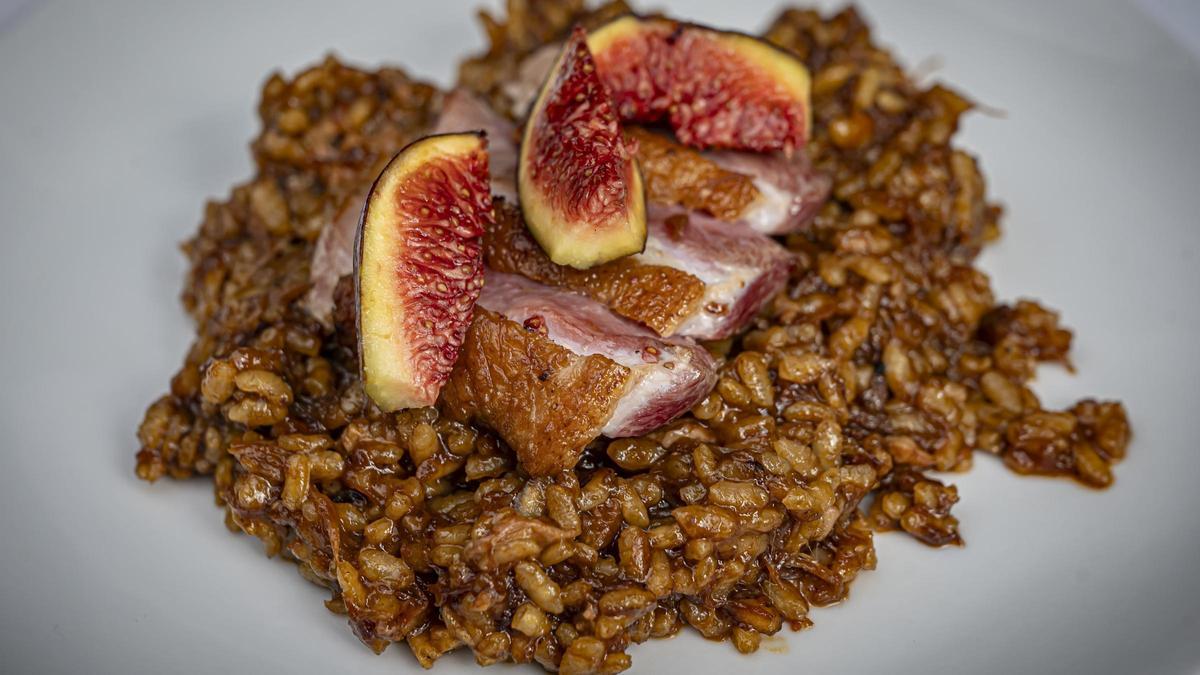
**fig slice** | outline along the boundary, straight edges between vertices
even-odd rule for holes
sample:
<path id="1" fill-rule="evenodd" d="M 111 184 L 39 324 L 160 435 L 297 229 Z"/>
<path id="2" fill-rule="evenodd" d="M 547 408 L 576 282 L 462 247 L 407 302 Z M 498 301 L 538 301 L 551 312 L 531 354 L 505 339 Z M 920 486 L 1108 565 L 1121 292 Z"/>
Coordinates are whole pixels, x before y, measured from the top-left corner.
<path id="1" fill-rule="evenodd" d="M 631 151 L 627 148 L 608 92 L 598 75 L 582 28 L 576 27 L 563 47 L 528 115 L 520 150 L 518 180 L 520 204 L 531 233 L 554 263 L 584 269 L 642 251 L 646 241 L 646 209 L 642 176 Z"/>
<path id="2" fill-rule="evenodd" d="M 356 292 L 362 374 L 366 393 L 384 411 L 433 405 L 450 374 L 467 331 L 484 280 L 480 239 L 493 220 L 486 137 L 480 132 L 428 136 L 409 145 L 392 159 L 372 186 L 362 214 L 356 242 Z"/>
<path id="3" fill-rule="evenodd" d="M 611 93 L 620 116 L 626 121 L 651 122 L 667 120 L 680 141 L 693 147 L 788 152 L 804 146 L 810 134 L 811 118 L 809 97 L 810 79 L 806 68 L 797 58 L 755 37 L 667 19 L 627 15 L 611 21 L 590 34 L 588 42 L 601 77 Z"/>

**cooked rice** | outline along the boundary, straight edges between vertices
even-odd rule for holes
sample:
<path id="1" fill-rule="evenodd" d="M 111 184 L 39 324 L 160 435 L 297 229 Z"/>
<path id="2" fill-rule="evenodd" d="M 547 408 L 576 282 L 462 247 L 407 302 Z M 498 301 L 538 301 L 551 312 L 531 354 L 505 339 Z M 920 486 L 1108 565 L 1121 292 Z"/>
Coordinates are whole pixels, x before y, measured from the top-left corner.
<path id="1" fill-rule="evenodd" d="M 563 672 L 616 672 L 629 668 L 628 646 L 691 626 L 708 639 L 730 640 L 740 652 L 755 652 L 763 635 L 810 626 L 809 609 L 842 601 L 859 572 L 876 566 L 871 530 L 899 529 L 931 545 L 960 544 L 954 490 L 926 472 L 969 469 L 976 451 L 996 455 L 1017 472 L 1063 475 L 1097 488 L 1107 486 L 1130 438 L 1122 404 L 1084 400 L 1066 411 L 1045 411 L 1029 386 L 1038 362 L 1067 362 L 1071 336 L 1054 313 L 1029 300 L 999 305 L 973 259 L 997 235 L 1001 208 L 988 200 L 977 159 L 951 142 L 970 101 L 944 86 L 920 87 L 872 37 L 853 8 L 826 17 L 793 8 L 776 19 L 765 37 L 803 59 L 813 75 L 814 139 L 809 148 L 816 163 L 835 178 L 834 197 L 809 230 L 786 241 L 803 262 L 787 288 L 741 338 L 709 345 L 724 361 L 716 388 L 691 414 L 644 438 L 595 442 L 575 469 L 545 480 L 522 477 L 509 450 L 491 433 L 440 419 L 434 408 L 383 415 L 363 396 L 351 336 L 325 330 L 297 306 L 307 288 L 309 257 L 319 229 L 385 159 L 430 126 L 441 93 L 397 70 L 360 71 L 329 59 L 289 80 L 274 74 L 266 83 L 259 109 L 264 129 L 252 145 L 258 175 L 207 209 L 198 234 L 183 247 L 192 265 L 182 299 L 197 327 L 197 338 L 167 394 L 150 406 L 139 432 L 138 475 L 146 480 L 211 475 L 230 528 L 262 538 L 268 554 L 294 559 L 303 577 L 332 590 L 329 609 L 348 614 L 355 633 L 375 651 L 403 641 L 426 668 L 445 652 L 468 645 L 480 664 L 532 661 Z M 492 48 L 461 66 L 462 83 L 500 103 L 519 58 L 581 20 L 590 23 L 626 10 L 619 1 L 586 16 L 580 2 L 512 1 L 507 22 L 483 17 Z"/>

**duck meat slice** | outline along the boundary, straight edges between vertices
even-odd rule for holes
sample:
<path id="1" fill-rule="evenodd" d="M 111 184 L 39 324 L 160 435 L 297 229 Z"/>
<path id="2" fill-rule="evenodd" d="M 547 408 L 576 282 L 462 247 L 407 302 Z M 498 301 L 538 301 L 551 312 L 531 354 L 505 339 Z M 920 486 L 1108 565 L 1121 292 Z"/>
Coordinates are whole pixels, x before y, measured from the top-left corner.
<path id="1" fill-rule="evenodd" d="M 634 257 L 643 264 L 669 266 L 689 273 L 704 282 L 704 294 L 699 305 L 675 330 L 676 334 L 707 340 L 727 338 L 741 330 L 787 282 L 796 258 L 771 238 L 744 227 L 734 227 L 705 214 L 680 208 L 651 205 L 648 211 L 648 237 L 645 252 Z"/>
<path id="2" fill-rule="evenodd" d="M 785 285 L 795 257 L 775 241 L 744 226 L 723 222 L 699 212 L 650 204 L 648 211 L 648 236 L 644 252 L 583 271 L 552 263 L 527 231 L 517 209 L 497 201 L 495 225 L 484 234 L 484 263 L 497 271 L 518 274 L 544 284 L 574 290 L 608 306 L 614 313 L 647 326 L 662 336 L 678 335 L 708 340 L 725 338 L 739 331 Z"/>
<path id="3" fill-rule="evenodd" d="M 700 308 L 705 292 L 705 283 L 686 271 L 668 265 L 646 264 L 633 255 L 585 270 L 580 270 L 552 262 L 529 232 L 519 210 L 513 205 L 498 200 L 494 205 L 496 215 L 494 224 L 484 233 L 483 246 L 485 263 L 490 269 L 523 276 L 546 285 L 573 290 L 605 305 L 618 315 L 649 327 L 660 335 L 671 335 Z"/>
<path id="4" fill-rule="evenodd" d="M 701 152 L 679 143 L 663 134 L 638 127 L 628 127 L 625 134 L 637 143 L 637 154 L 650 201 L 704 212 L 724 221 L 738 221 L 763 234 L 778 235 L 797 231 L 808 225 L 829 197 L 832 185 L 830 177 L 814 169 L 802 149 L 788 157 L 780 153 L 769 154 L 737 151 Z"/>
<path id="5" fill-rule="evenodd" d="M 706 350 L 686 338 L 662 338 L 647 329 L 617 316 L 599 303 L 578 294 L 532 282 L 521 277 L 488 270 L 474 320 L 455 367 L 441 394 L 442 409 L 455 420 L 475 422 L 491 427 L 514 449 L 524 469 L 531 474 L 545 475 L 572 467 L 588 444 L 599 436 L 619 437 L 640 435 L 659 427 L 692 407 L 710 391 L 716 380 L 715 363 Z"/>
<path id="6" fill-rule="evenodd" d="M 771 235 L 783 235 L 801 230 L 808 226 L 828 199 L 832 190 L 832 178 L 814 167 L 803 148 L 786 157 L 783 153 L 759 153 L 728 151 L 709 152 L 701 155 L 726 170 L 750 176 L 759 193 L 759 198 L 750 204 L 738 219 L 760 233 Z"/>

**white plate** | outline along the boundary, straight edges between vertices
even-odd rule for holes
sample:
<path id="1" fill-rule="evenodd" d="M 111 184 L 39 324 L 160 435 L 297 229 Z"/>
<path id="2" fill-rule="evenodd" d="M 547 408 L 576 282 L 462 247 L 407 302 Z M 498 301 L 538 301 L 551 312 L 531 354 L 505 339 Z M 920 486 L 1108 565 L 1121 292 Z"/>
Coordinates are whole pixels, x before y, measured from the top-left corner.
<path id="1" fill-rule="evenodd" d="M 344 672 L 393 673 L 417 668 L 403 647 L 373 657 L 320 602 L 326 596 L 284 563 L 262 557 L 255 540 L 226 533 L 206 482 L 144 484 L 133 477 L 134 428 L 182 358 L 192 333 L 176 301 L 184 264 L 174 246 L 193 232 L 205 201 L 247 177 L 259 82 L 275 66 L 293 71 L 331 49 L 359 63 L 394 62 L 446 84 L 458 59 L 482 43 L 468 2 L 306 2 L 50 2 L 26 11 L 0 39 L 0 296 L 2 300 L 0 519 L 0 671 L 83 673 Z M 1004 240 L 982 258 L 1000 298 L 1033 296 L 1059 309 L 1076 334 L 1077 376 L 1045 369 L 1037 388 L 1050 407 L 1090 395 L 1124 399 L 1136 437 L 1113 490 L 1098 494 L 1065 481 L 1016 478 L 985 456 L 968 475 L 956 476 L 966 549 L 935 552 L 900 536 L 878 536 L 879 570 L 862 576 L 843 607 L 813 611 L 814 629 L 786 637 L 786 654 L 766 649 L 749 658 L 691 635 L 633 648 L 635 672 L 972 672 L 976 673 L 1191 672 L 1200 668 L 1200 449 L 1196 441 L 1200 267 L 1200 68 L 1137 10 L 1124 4 L 955 2 L 866 3 L 878 35 L 911 65 L 936 54 L 945 62 L 938 75 L 1008 116 L 971 116 L 959 141 L 981 155 L 991 191 L 1008 205 Z M 680 8 L 697 19 L 748 29 L 760 27 L 775 13 L 771 3 L 710 1 Z M 443 673 L 473 670 L 469 657 L 457 655 L 437 667 Z"/>

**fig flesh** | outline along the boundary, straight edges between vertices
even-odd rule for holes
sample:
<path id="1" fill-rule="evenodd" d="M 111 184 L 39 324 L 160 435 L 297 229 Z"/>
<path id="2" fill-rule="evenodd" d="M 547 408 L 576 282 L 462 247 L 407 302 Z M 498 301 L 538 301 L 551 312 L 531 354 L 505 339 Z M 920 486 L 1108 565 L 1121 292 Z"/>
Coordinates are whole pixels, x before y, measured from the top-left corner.
<path id="1" fill-rule="evenodd" d="M 668 121 L 679 141 L 695 147 L 787 152 L 804 146 L 810 134 L 809 75 L 804 65 L 793 56 L 755 37 L 666 19 L 626 16 L 608 22 L 589 36 L 588 45 L 622 120 L 644 122 Z"/>
<path id="2" fill-rule="evenodd" d="M 626 146 L 609 93 L 599 78 L 582 28 L 577 28 L 567 40 L 528 115 L 521 146 L 518 168 L 518 186 L 521 209 L 533 236 L 554 263 L 584 269 L 642 251 L 646 238 L 645 196 L 641 175 L 631 151 Z"/>
<path id="3" fill-rule="evenodd" d="M 356 289 L 360 358 L 366 394 L 384 411 L 433 405 L 450 374 L 467 331 L 483 282 L 481 236 L 493 220 L 486 140 L 481 132 L 428 136 L 409 145 L 392 159 L 372 186 L 362 214 L 356 242 Z"/>

